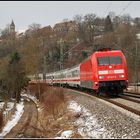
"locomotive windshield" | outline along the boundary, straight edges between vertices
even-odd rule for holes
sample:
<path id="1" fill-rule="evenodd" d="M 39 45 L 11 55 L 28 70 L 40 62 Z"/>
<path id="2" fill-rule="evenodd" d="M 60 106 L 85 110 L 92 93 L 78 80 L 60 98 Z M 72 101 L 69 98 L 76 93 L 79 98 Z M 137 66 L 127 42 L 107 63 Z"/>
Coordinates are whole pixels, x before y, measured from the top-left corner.
<path id="1" fill-rule="evenodd" d="M 98 60 L 98 65 L 101 66 L 114 65 L 122 64 L 122 60 L 121 57 L 116 56 L 118 57 L 114 56 L 112 57 L 99 57 Z"/>

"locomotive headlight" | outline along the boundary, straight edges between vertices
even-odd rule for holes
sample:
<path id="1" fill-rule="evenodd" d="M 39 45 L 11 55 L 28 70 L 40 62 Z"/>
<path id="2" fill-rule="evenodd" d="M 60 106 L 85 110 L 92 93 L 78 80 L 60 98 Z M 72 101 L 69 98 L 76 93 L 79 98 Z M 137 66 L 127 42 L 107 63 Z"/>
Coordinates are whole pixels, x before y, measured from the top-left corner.
<path id="1" fill-rule="evenodd" d="M 99 76 L 99 79 L 104 79 L 104 76 Z"/>
<path id="2" fill-rule="evenodd" d="M 123 74 L 118 76 L 121 78 L 124 78 L 124 75 Z"/>

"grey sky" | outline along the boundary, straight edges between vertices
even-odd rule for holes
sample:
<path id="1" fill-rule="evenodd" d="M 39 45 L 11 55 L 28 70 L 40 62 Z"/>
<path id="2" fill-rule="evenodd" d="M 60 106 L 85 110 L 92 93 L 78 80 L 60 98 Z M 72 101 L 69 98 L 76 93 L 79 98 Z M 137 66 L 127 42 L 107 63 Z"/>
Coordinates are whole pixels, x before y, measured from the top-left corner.
<path id="1" fill-rule="evenodd" d="M 12 19 L 14 20 L 16 27 L 16 31 L 24 29 L 27 29 L 29 25 L 33 23 L 37 23 L 41 24 L 42 27 L 49 25 L 53 27 L 55 23 L 61 22 L 64 19 L 73 19 L 73 18 L 76 14 L 80 14 L 84 15 L 90 13 L 95 13 L 98 17 L 103 17 L 107 16 L 108 12 L 113 11 L 118 15 L 122 12 L 122 14 L 126 14 L 126 13 L 130 14 L 131 17 L 140 17 L 140 1 L 131 1 L 133 2 L 127 1 L 0 1 L 0 29 L 6 28 L 6 24 L 10 24 Z"/>

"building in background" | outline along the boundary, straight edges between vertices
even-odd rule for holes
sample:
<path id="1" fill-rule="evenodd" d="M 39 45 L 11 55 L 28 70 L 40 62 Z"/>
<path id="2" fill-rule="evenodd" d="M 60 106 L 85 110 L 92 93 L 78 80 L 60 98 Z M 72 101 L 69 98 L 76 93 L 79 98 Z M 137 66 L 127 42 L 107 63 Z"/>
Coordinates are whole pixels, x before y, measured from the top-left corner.
<path id="1" fill-rule="evenodd" d="M 10 37 L 11 39 L 15 39 L 15 25 L 13 19 L 10 25 Z"/>

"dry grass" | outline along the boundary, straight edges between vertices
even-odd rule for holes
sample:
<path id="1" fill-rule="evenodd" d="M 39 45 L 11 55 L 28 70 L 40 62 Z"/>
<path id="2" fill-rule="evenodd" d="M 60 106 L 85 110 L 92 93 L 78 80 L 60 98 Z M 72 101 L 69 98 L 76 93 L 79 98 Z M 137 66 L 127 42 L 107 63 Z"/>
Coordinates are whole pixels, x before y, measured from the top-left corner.
<path id="1" fill-rule="evenodd" d="M 48 85 L 44 84 L 39 84 L 35 85 L 30 85 L 28 88 L 34 96 L 38 94 L 38 88 L 40 91 L 40 108 L 42 108 L 42 111 L 38 113 L 38 123 L 36 128 L 36 138 L 53 138 L 61 136 L 61 132 L 68 130 L 72 130 L 73 132 L 73 136 L 72 134 L 71 138 L 82 138 L 82 137 L 77 131 L 77 126 L 74 125 L 75 120 L 80 116 L 79 114 L 71 112 L 67 109 L 68 103 L 68 98 L 65 94 L 65 92 L 63 88 L 53 87 L 49 87 Z"/>
<path id="2" fill-rule="evenodd" d="M 37 137 L 46 138 L 53 138 L 58 137 L 62 134 L 60 133 L 67 130 L 73 130 L 73 132 L 74 132 L 72 136 L 73 138 L 75 137 L 79 138 L 79 137 L 83 138 L 77 132 L 77 126 L 74 125 L 75 118 L 76 120 L 77 118 L 77 114 L 69 111 L 67 108 L 68 99 L 65 95 L 63 88 L 59 88 L 49 87 L 46 92 L 45 91 L 42 97 L 42 108 L 43 108 L 42 112 L 39 112 L 38 123 Z"/>
<path id="3" fill-rule="evenodd" d="M 42 99 L 44 106 L 44 111 L 46 115 L 52 115 L 53 117 L 53 119 L 57 119 L 58 117 L 63 115 L 66 111 L 67 105 L 67 100 L 64 95 L 64 91 L 63 88 L 48 88 L 48 89 L 43 95 L 43 101 Z"/>
<path id="4" fill-rule="evenodd" d="M 68 112 L 63 115 L 64 116 L 58 117 L 58 118 L 54 120 L 49 114 L 47 115 L 43 112 L 42 111 L 39 115 L 38 124 L 38 129 L 36 133 L 37 134 L 36 137 L 47 138 L 51 138 L 60 137 L 62 132 L 69 130 L 72 130 L 73 132 L 73 136 L 72 134 L 71 138 L 82 138 L 82 136 L 77 132 L 78 128 L 78 126 L 74 125 L 75 119 L 76 121 L 75 114 L 76 113 Z"/>
<path id="5" fill-rule="evenodd" d="M 44 83 L 39 83 L 33 84 L 35 83 L 30 83 L 27 88 L 27 90 L 29 90 L 31 94 L 31 95 L 36 96 L 36 98 L 40 100 L 41 101 L 42 101 L 42 97 L 45 91 L 46 92 L 47 91 L 49 87 L 48 84 Z"/>
<path id="6" fill-rule="evenodd" d="M 0 115 L 0 133 L 2 130 L 4 122 L 3 117 L 3 112 L 1 110 Z"/>

